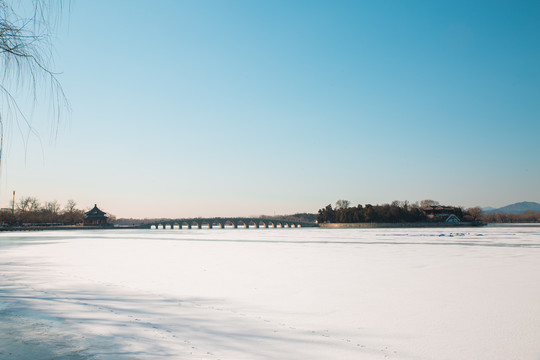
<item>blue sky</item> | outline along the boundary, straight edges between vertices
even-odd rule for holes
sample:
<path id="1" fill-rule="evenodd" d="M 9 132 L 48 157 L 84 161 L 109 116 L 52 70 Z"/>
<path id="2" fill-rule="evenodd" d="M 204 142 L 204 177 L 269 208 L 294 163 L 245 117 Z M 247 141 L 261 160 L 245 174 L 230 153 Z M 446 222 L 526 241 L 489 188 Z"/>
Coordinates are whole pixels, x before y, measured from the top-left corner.
<path id="1" fill-rule="evenodd" d="M 436 199 L 442 203 L 466 206 L 500 206 L 524 200 L 540 202 L 540 23 L 540 4 L 535 1 L 510 2 L 486 1 L 170 1 L 149 2 L 143 1 L 73 1 L 55 34 L 55 67 L 72 107 L 71 117 L 62 119 L 57 127 L 47 114 L 45 100 L 35 104 L 31 122 L 38 134 L 23 142 L 15 123 L 10 124 L 0 187 L 0 202 L 7 207 L 14 189 L 18 196 L 31 195 L 45 201 L 75 199 L 82 208 L 97 204 L 118 217 L 259 215 L 314 211 L 341 198 L 363 204 L 407 200 Z"/>

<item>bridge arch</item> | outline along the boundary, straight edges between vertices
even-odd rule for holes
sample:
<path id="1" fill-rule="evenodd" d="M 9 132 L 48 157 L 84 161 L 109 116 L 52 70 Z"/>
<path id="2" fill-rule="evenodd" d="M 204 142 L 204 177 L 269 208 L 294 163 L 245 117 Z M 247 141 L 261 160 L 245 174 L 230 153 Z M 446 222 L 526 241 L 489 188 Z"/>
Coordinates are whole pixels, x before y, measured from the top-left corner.
<path id="1" fill-rule="evenodd" d="M 227 227 L 237 228 L 237 224 L 231 219 L 224 219 L 222 222 L 224 228 Z"/>
<path id="2" fill-rule="evenodd" d="M 208 219 L 206 220 L 202 220 L 199 222 L 201 226 L 201 227 L 198 228 L 206 227 L 205 226 L 209 229 L 212 229 L 213 227 L 213 221 L 212 219 Z"/>
<path id="3" fill-rule="evenodd" d="M 235 227 L 242 226 L 247 229 L 248 227 L 249 229 L 249 221 L 247 221 L 243 219 L 240 219 L 236 221 L 236 225 L 238 225 Z"/>
<path id="4" fill-rule="evenodd" d="M 248 219 L 246 223 L 250 225 L 248 226 L 251 227 L 259 228 L 259 222 L 255 219 Z"/>

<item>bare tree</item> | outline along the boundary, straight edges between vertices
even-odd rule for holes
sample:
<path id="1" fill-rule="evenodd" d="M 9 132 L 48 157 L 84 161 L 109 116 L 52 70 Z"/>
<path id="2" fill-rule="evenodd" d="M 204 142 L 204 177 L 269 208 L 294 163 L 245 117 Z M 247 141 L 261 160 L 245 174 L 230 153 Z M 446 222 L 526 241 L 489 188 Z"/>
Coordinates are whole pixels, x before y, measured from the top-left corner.
<path id="1" fill-rule="evenodd" d="M 111 214 L 107 213 L 107 224 L 113 224 L 115 223 L 117 219 L 116 216 Z"/>
<path id="2" fill-rule="evenodd" d="M 33 212 L 35 212 L 39 210 L 41 205 L 39 200 L 38 199 L 34 197 L 30 197 L 29 200 L 29 206 L 28 211 Z"/>
<path id="3" fill-rule="evenodd" d="M 33 133 L 34 131 L 26 114 L 19 106 L 18 100 L 15 94 L 19 90 L 29 89 L 35 100 L 42 95 L 50 97 L 50 103 L 53 116 L 58 120 L 64 110 L 69 110 L 69 105 L 55 73 L 51 69 L 52 58 L 51 43 L 51 33 L 57 20 L 54 16 L 58 16 L 62 11 L 64 1 L 44 0 L 0 0 L 0 160 L 1 162 L 5 126 L 8 122 L 15 121 L 23 135 Z"/>
<path id="4" fill-rule="evenodd" d="M 64 209 L 63 218 L 65 223 L 70 224 L 75 224 L 80 223 L 83 221 L 84 215 L 84 211 L 76 208 L 76 204 L 77 205 L 75 201 L 70 199 L 70 201 L 69 199 L 64 207 Z"/>
<path id="5" fill-rule="evenodd" d="M 347 209 L 350 205 L 350 201 L 346 200 L 338 200 L 336 203 L 336 209 Z"/>
<path id="6" fill-rule="evenodd" d="M 477 220 L 481 217 L 482 213 L 482 209 L 479 207 L 471 207 L 473 208 L 468 208 L 467 211 L 472 218 L 473 220 Z"/>
<path id="7" fill-rule="evenodd" d="M 71 199 L 69 199 L 64 207 L 66 212 L 71 213 L 75 210 L 76 205 L 77 205 L 75 201 Z"/>
<path id="8" fill-rule="evenodd" d="M 44 207 L 46 211 L 50 212 L 52 214 L 58 214 L 60 210 L 60 204 L 57 202 L 59 201 L 53 200 L 55 201 L 46 202 Z"/>
<path id="9" fill-rule="evenodd" d="M 24 197 L 20 199 L 16 205 L 17 211 L 24 212 L 29 211 L 31 199 L 30 197 Z"/>

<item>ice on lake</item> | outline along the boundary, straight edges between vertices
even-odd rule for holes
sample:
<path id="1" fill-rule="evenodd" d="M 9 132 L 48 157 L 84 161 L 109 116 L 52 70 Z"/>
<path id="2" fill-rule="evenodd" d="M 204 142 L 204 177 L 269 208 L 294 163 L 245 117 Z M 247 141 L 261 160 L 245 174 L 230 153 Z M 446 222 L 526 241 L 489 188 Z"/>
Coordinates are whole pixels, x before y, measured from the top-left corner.
<path id="1" fill-rule="evenodd" d="M 0 234 L 0 359 L 348 359 L 540 359 L 540 227 L 425 229 L 310 229 L 113 230 L 7 233 Z"/>

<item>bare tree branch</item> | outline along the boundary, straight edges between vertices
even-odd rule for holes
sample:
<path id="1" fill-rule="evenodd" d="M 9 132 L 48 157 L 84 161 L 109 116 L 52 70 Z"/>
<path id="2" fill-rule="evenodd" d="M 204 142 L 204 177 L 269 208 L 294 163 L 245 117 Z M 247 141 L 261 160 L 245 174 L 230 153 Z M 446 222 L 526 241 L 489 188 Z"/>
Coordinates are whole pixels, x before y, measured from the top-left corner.
<path id="1" fill-rule="evenodd" d="M 23 126 L 27 131 L 21 130 L 21 134 L 26 133 L 27 139 L 30 134 L 37 135 L 28 118 L 19 105 L 19 101 L 26 101 L 31 98 L 35 104 L 40 95 L 50 97 L 51 113 L 57 125 L 61 117 L 63 109 L 69 111 L 69 104 L 56 74 L 52 69 L 52 57 L 51 34 L 63 9 L 64 0 L 34 0 L 18 1 L 0 0 L 0 165 L 3 157 L 3 141 L 6 133 L 4 128 L 11 122 L 15 122 L 20 130 Z M 32 97 L 20 99 L 13 94 L 28 88 Z M 30 13 L 25 16 L 24 5 L 32 5 L 25 10 Z M 22 92 L 28 94 L 26 90 Z M 43 94 L 40 89 L 44 90 Z"/>

